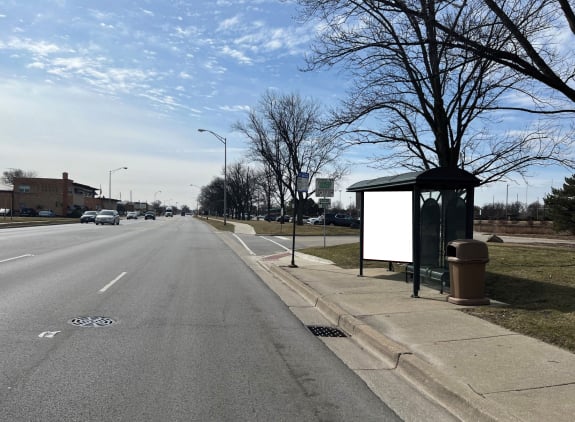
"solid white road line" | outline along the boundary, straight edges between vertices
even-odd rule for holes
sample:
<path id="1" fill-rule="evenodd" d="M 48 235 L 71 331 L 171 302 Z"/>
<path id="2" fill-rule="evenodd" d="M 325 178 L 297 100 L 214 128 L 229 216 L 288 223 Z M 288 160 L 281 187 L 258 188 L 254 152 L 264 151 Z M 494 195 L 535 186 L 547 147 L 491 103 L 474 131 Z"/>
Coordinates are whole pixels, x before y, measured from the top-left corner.
<path id="1" fill-rule="evenodd" d="M 243 246 L 249 253 L 251 256 L 256 255 L 243 241 L 238 235 L 234 233 L 233 235 Z"/>
<path id="2" fill-rule="evenodd" d="M 261 238 L 262 238 L 269 241 L 282 248 L 286 251 L 291 251 L 291 249 L 284 246 L 277 242 L 273 240 L 262 236 Z"/>
<path id="3" fill-rule="evenodd" d="M 23 258 L 27 257 L 31 257 L 35 255 L 29 254 L 25 254 L 20 256 L 9 258 L 2 260 L 0 260 L 0 263 L 2 263 L 6 262 Z"/>

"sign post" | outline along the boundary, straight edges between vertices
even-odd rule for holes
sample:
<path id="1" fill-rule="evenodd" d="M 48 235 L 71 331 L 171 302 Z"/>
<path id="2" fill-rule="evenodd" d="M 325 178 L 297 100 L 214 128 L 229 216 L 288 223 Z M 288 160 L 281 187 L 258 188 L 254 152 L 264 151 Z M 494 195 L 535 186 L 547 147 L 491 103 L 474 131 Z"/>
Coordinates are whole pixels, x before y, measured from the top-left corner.
<path id="1" fill-rule="evenodd" d="M 326 223 L 325 218 L 326 210 L 331 204 L 330 198 L 334 196 L 334 179 L 322 178 L 316 178 L 316 184 L 315 195 L 319 200 L 319 205 L 324 211 L 323 227 L 324 237 L 324 249 L 326 246 Z"/>
<path id="2" fill-rule="evenodd" d="M 308 192 L 309 184 L 309 173 L 305 172 L 299 172 L 296 179 L 296 187 L 295 196 L 293 199 L 293 215 L 292 222 L 293 226 L 292 237 L 292 250 L 291 267 L 298 267 L 295 263 L 295 245 L 296 231 L 297 209 L 298 207 L 295 205 L 299 203 L 297 196 L 300 192 L 304 193 Z"/>

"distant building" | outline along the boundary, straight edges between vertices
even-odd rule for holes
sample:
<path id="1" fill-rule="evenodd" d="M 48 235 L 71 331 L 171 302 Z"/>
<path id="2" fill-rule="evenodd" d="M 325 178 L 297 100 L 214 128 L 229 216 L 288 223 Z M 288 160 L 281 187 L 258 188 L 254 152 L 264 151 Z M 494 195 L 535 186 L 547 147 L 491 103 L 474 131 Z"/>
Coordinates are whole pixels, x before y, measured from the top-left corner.
<path id="1" fill-rule="evenodd" d="M 7 190 L 0 191 L 0 204 L 6 208 L 12 208 L 16 213 L 23 208 L 32 208 L 36 210 L 52 210 L 58 216 L 68 216 L 86 209 L 115 208 L 117 201 L 95 197 L 99 189 L 78 183 L 68 178 L 68 173 L 64 172 L 61 179 L 47 178 L 30 178 L 26 177 L 14 178 L 13 191 Z"/>

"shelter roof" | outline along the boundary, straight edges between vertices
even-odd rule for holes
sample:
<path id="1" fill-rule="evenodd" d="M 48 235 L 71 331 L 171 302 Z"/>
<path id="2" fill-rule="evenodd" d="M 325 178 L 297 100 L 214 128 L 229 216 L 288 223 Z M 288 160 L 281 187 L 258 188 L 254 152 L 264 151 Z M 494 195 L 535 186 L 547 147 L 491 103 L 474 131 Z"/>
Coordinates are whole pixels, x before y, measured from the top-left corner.
<path id="1" fill-rule="evenodd" d="M 417 187 L 421 189 L 461 189 L 479 186 L 480 181 L 477 177 L 466 171 L 458 168 L 434 168 L 426 171 L 412 172 L 361 181 L 352 185 L 347 188 L 347 192 L 376 191 L 409 191 Z"/>

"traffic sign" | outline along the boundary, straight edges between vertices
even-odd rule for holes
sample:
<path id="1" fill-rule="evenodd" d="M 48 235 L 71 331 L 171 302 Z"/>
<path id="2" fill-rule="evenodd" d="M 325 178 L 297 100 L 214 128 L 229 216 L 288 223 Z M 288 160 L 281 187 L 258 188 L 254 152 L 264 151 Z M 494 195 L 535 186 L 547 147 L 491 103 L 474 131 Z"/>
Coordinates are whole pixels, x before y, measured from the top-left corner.
<path id="1" fill-rule="evenodd" d="M 324 197 L 330 197 L 330 198 L 334 196 L 334 179 L 316 178 L 316 183 L 315 196 L 319 198 Z"/>
<path id="2" fill-rule="evenodd" d="M 297 177 L 296 188 L 298 192 L 307 192 L 309 187 L 309 173 L 301 172 L 299 172 Z"/>
<path id="3" fill-rule="evenodd" d="M 318 202 L 319 208 L 327 209 L 330 208 L 331 204 L 331 199 L 327 198 L 320 198 Z"/>

